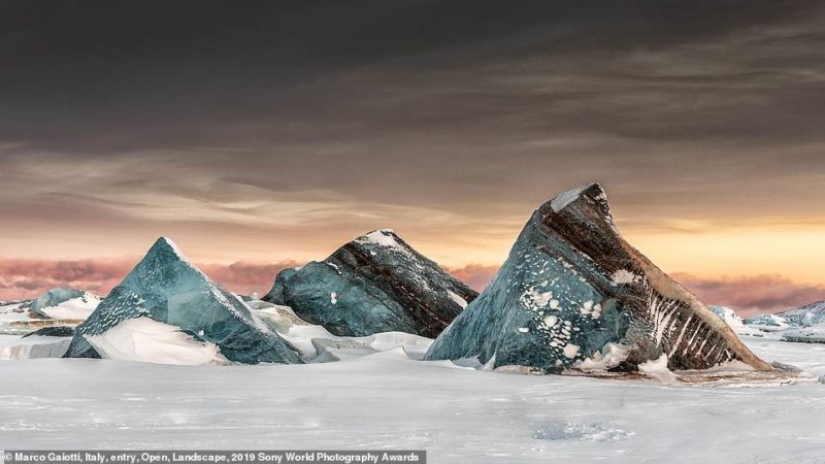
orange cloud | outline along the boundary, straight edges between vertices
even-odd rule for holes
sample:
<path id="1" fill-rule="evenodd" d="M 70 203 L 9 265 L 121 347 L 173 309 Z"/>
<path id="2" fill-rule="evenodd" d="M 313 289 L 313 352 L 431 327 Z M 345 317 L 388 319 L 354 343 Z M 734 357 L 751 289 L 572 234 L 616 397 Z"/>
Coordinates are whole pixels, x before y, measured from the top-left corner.
<path id="1" fill-rule="evenodd" d="M 704 278 L 685 273 L 673 273 L 673 277 L 694 293 L 702 300 L 710 304 L 719 304 L 733 308 L 741 315 L 745 316 L 761 312 L 774 312 L 790 309 L 819 300 L 825 300 L 825 286 L 804 284 L 797 283 L 788 278 L 778 275 L 770 275 L 713 278 Z"/>
<path id="2" fill-rule="evenodd" d="M 92 260 L 58 261 L 23 260 L 0 260 L 0 301 L 35 297 L 54 287 L 71 287 L 88 290 L 105 296 L 116 285 L 124 278 L 135 264 L 135 260 Z M 724 305 L 734 308 L 743 316 L 759 312 L 773 312 L 788 309 L 812 302 L 825 299 L 825 286 L 801 284 L 779 275 L 767 275 L 748 277 L 705 278 L 686 273 L 675 273 L 671 275 L 707 303 Z M 297 265 L 295 261 L 283 261 L 278 263 L 264 264 L 238 262 L 231 264 L 203 264 L 197 265 L 210 277 L 228 289 L 241 294 L 266 293 L 274 281 L 275 275 L 282 269 Z M 498 267 L 472 264 L 459 268 L 446 268 L 449 272 L 478 291 L 482 291 L 496 274 Z"/>
<path id="3" fill-rule="evenodd" d="M 446 268 L 446 270 L 454 276 L 480 292 L 487 286 L 495 275 L 499 268 L 499 266 L 488 266 L 476 264 L 471 264 L 460 268 Z"/>
<path id="4" fill-rule="evenodd" d="M 0 300 L 10 300 L 36 297 L 53 287 L 70 287 L 92 291 L 104 296 L 128 274 L 136 262 L 127 260 L 110 260 L 47 261 L 31 260 L 2 260 L 0 264 Z M 228 265 L 214 264 L 197 265 L 214 280 L 232 291 L 244 294 L 255 292 L 262 294 L 269 290 L 277 273 L 283 268 L 295 266 L 294 261 L 285 261 L 280 263 L 268 264 L 236 263 Z"/>

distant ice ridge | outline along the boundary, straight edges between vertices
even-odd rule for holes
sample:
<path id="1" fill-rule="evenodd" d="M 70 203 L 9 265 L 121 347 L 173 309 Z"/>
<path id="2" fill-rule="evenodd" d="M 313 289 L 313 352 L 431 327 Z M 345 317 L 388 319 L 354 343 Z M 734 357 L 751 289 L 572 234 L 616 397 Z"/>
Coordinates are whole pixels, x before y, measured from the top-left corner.
<path id="1" fill-rule="evenodd" d="M 54 288 L 36 299 L 32 303 L 30 309 L 33 313 L 41 317 L 50 319 L 71 320 L 84 320 L 95 310 L 102 300 L 101 297 L 86 291 L 67 288 Z"/>
<path id="2" fill-rule="evenodd" d="M 745 324 L 740 316 L 731 308 L 716 305 L 712 305 L 708 307 L 712 311 L 724 321 L 739 335 L 762 336 L 763 332 L 758 329 Z"/>
<path id="3" fill-rule="evenodd" d="M 148 342 L 173 344 L 184 340 L 179 337 L 170 341 L 172 327 L 181 332 L 199 337 L 198 341 L 218 346 L 220 355 L 233 362 L 246 363 L 272 362 L 277 363 L 301 363 L 300 358 L 294 349 L 252 313 L 239 297 L 221 288 L 188 261 L 172 241 L 162 236 L 126 278 L 109 294 L 86 321 L 77 328 L 66 357 L 100 357 L 102 353 L 97 352 L 95 345 L 104 349 L 106 355 L 148 359 L 151 353 L 139 353 L 137 348 L 119 344 L 133 341 L 143 347 L 150 346 Z M 147 318 L 164 325 L 151 324 L 147 322 L 120 324 L 138 318 Z"/>
<path id="4" fill-rule="evenodd" d="M 744 319 L 743 323 L 747 326 L 763 332 L 773 332 L 785 330 L 791 327 L 783 317 L 775 314 L 758 314 Z"/>
<path id="5" fill-rule="evenodd" d="M 311 323 L 323 326 L 334 335 L 354 337 L 394 331 L 410 333 L 434 338 L 479 294 L 413 249 L 390 228 L 370 232 L 347 243 L 321 262 L 311 262 L 303 266 L 284 270 L 278 274 L 272 289 L 263 299 L 269 302 L 291 307 L 298 316 Z"/>
<path id="6" fill-rule="evenodd" d="M 825 301 L 819 301 L 791 310 L 782 312 L 777 314 L 779 316 L 791 326 L 800 327 L 809 327 L 825 323 Z"/>
<path id="7" fill-rule="evenodd" d="M 825 343 L 825 301 L 819 301 L 794 309 L 774 314 L 759 314 L 748 318 L 743 321 L 749 327 L 764 332 L 774 332 L 780 335 L 783 340 L 792 342 Z"/>

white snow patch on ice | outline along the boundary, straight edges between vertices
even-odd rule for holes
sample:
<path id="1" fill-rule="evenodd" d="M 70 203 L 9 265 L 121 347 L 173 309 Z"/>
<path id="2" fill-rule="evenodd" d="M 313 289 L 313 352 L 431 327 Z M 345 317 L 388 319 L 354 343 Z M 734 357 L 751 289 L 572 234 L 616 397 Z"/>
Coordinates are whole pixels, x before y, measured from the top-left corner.
<path id="1" fill-rule="evenodd" d="M 624 284 L 631 284 L 635 283 L 641 279 L 641 277 L 634 273 L 625 269 L 621 269 L 614 272 L 612 276 L 612 285 L 616 286 Z"/>
<path id="2" fill-rule="evenodd" d="M 466 300 L 457 294 L 453 292 L 448 290 L 447 292 L 450 299 L 460 306 L 462 309 L 466 308 L 468 304 Z"/>
<path id="3" fill-rule="evenodd" d="M 581 196 L 582 192 L 587 189 L 591 185 L 586 185 L 566 191 L 561 193 L 551 200 L 551 207 L 555 212 L 559 212 L 562 210 Z"/>
<path id="4" fill-rule="evenodd" d="M 671 371 L 667 368 L 668 358 L 666 354 L 662 354 L 658 359 L 649 361 L 638 365 L 639 371 L 651 378 L 661 381 L 662 383 L 671 384 L 678 382 L 678 377 Z"/>
<path id="5" fill-rule="evenodd" d="M 579 346 L 571 343 L 569 343 L 564 347 L 563 351 L 564 355 L 569 359 L 574 359 L 579 354 L 580 348 Z"/>
<path id="6" fill-rule="evenodd" d="M 622 362 L 626 360 L 630 352 L 630 348 L 625 346 L 614 343 L 609 343 L 604 346 L 600 352 L 594 353 L 591 357 L 577 363 L 573 367 L 584 372 L 599 371 L 605 371 L 618 365 Z"/>
<path id="7" fill-rule="evenodd" d="M 39 309 L 39 312 L 51 319 L 68 320 L 76 320 L 74 321 L 85 320 L 95 310 L 102 300 L 102 298 L 86 291 L 82 297 L 75 298 L 62 302 L 57 305 Z"/>
<path id="8" fill-rule="evenodd" d="M 309 362 L 327 362 L 355 358 L 398 349 L 402 349 L 406 356 L 415 359 L 422 359 L 433 340 L 425 337 L 399 332 L 387 332 L 361 337 L 346 337 L 333 335 L 322 326 L 311 324 L 299 318 L 289 306 L 270 305 L 266 306 L 255 304 L 261 309 L 253 309 L 254 313 L 276 330 L 280 336 L 294 346 L 300 353 L 303 360 Z"/>
<path id="9" fill-rule="evenodd" d="M 195 340 L 191 335 L 181 332 L 179 327 L 162 323 L 146 317 L 127 320 L 99 335 L 85 335 L 86 339 L 103 358 L 128 361 L 178 365 L 191 365 L 224 364 L 228 362 L 220 353 L 219 347 L 211 343 Z"/>
<path id="10" fill-rule="evenodd" d="M 520 301 L 525 308 L 532 311 L 538 311 L 548 306 L 548 303 L 551 309 L 558 309 L 558 301 L 552 299 L 553 293 L 549 291 L 547 292 L 541 292 L 538 287 L 531 287 L 520 297 Z"/>
<path id="11" fill-rule="evenodd" d="M 364 243 L 369 243 L 383 247 L 388 248 L 407 254 L 410 252 L 396 240 L 393 229 L 383 229 L 381 230 L 376 230 L 358 238 L 357 241 Z"/>

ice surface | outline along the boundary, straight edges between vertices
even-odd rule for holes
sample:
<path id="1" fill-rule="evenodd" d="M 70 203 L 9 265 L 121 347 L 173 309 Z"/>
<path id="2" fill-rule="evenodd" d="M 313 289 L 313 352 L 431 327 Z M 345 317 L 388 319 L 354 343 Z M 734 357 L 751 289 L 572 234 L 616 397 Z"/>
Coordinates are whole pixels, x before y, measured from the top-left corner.
<path id="1" fill-rule="evenodd" d="M 59 358 L 63 356 L 68 348 L 72 339 L 65 337 L 34 336 L 23 338 L 16 336 L 3 336 L 0 340 L 0 360 L 19 360 L 41 358 Z"/>
<path id="2" fill-rule="evenodd" d="M 104 360 L 62 359 L 0 362 L 0 449 L 264 449 L 282 447 L 301 449 L 428 449 L 430 464 L 544 464 L 550 462 L 652 462 L 821 463 L 825 429 L 825 386 L 818 384 L 740 388 L 665 385 L 648 381 L 611 380 L 561 376 L 525 376 L 460 368 L 449 362 L 417 362 L 395 350 L 330 364 L 233 366 L 172 366 Z M 751 348 L 763 358 L 802 366 L 818 375 L 825 375 L 825 345 L 789 343 L 770 339 L 744 337 Z"/>
<path id="3" fill-rule="evenodd" d="M 817 343 L 825 343 L 825 324 L 818 324 L 816 325 L 807 326 L 786 330 L 782 332 L 782 340 L 794 342 Z"/>
<path id="4" fill-rule="evenodd" d="M 301 362 L 296 352 L 267 325 L 255 316 L 239 297 L 222 289 L 186 260 L 170 240 L 161 237 L 132 271 L 104 300 L 84 323 L 78 327 L 66 357 L 94 357 L 98 355 L 85 337 L 99 336 L 127 320 L 145 317 L 198 334 L 205 341 L 220 347 L 222 355 L 233 362 L 252 363 L 262 362 L 295 363 Z"/>

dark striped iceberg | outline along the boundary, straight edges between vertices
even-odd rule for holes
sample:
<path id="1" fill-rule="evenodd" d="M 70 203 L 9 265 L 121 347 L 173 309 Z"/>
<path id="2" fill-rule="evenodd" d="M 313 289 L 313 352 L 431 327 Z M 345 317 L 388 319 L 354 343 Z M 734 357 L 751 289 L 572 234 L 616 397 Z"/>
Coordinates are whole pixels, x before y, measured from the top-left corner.
<path id="1" fill-rule="evenodd" d="M 278 274 L 274 286 L 263 300 L 276 304 L 289 306 L 301 318 L 313 324 L 321 325 L 334 335 L 345 336 L 366 336 L 382 332 L 399 331 L 434 338 L 455 319 L 469 302 L 476 298 L 478 293 L 445 271 L 436 264 L 413 249 L 393 231 L 389 229 L 374 231 L 358 238 L 345 245 L 322 262 L 312 262 L 302 267 L 287 269 Z"/>
<path id="2" fill-rule="evenodd" d="M 628 373 L 658 366 L 671 371 L 708 369 L 731 361 L 758 372 L 770 372 L 774 368 L 757 357 L 742 343 L 728 326 L 684 288 L 670 278 L 622 238 L 614 225 L 605 193 L 599 184 L 592 184 L 560 194 L 535 211 L 513 247 L 508 258 L 492 282 L 435 341 L 425 359 L 436 360 L 474 358 L 490 367 L 521 366 L 548 373 L 571 371 Z"/>

